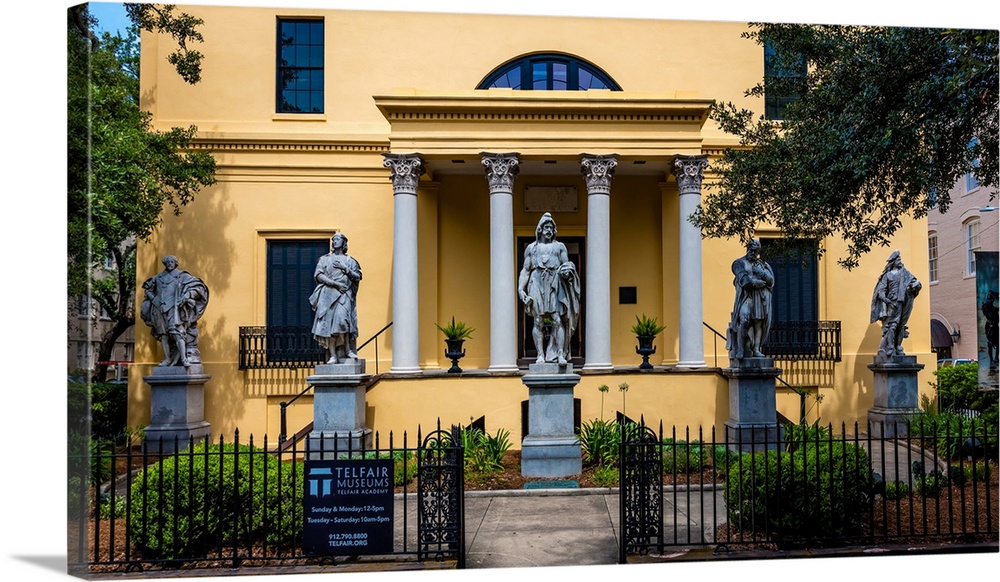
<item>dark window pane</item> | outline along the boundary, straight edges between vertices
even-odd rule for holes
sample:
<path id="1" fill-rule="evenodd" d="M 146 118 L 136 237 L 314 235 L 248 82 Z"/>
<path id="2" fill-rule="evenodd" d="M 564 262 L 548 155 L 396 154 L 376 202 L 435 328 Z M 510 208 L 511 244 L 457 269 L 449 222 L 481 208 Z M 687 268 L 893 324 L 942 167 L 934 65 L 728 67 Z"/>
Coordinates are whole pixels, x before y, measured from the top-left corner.
<path id="1" fill-rule="evenodd" d="M 521 89 L 521 71 L 520 67 L 519 67 L 512 70 L 506 75 L 508 79 L 508 86 L 515 89 Z"/>
<path id="2" fill-rule="evenodd" d="M 562 55 L 533 55 L 508 63 L 491 73 L 476 89 L 487 89 L 493 87 L 507 87 L 524 90 L 585 90 L 591 88 L 605 88 L 615 90 L 622 90 L 605 73 L 582 61 Z"/>
<path id="3" fill-rule="evenodd" d="M 278 93 L 278 110 L 282 112 L 322 112 L 324 97 L 323 73 L 324 59 L 324 26 L 322 20 L 280 20 L 278 27 L 279 32 Z"/>
<path id="4" fill-rule="evenodd" d="M 545 90 L 548 86 L 547 63 L 543 62 L 532 63 L 532 86 L 534 89 Z"/>
<path id="5" fill-rule="evenodd" d="M 552 65 L 552 79 L 550 87 L 553 90 L 566 90 L 568 87 L 568 67 L 566 63 L 553 62 Z"/>

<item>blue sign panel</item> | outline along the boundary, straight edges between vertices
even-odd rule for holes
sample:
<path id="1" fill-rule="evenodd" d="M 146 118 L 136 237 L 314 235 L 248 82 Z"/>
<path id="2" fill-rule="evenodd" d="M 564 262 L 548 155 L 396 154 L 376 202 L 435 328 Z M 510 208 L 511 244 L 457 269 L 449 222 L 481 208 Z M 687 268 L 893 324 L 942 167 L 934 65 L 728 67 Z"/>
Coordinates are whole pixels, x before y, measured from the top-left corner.
<path id="1" fill-rule="evenodd" d="M 303 549 L 307 555 L 358 555 L 391 553 L 393 549 L 393 463 L 391 459 L 342 459 L 338 460 L 305 461 L 305 478 Z"/>

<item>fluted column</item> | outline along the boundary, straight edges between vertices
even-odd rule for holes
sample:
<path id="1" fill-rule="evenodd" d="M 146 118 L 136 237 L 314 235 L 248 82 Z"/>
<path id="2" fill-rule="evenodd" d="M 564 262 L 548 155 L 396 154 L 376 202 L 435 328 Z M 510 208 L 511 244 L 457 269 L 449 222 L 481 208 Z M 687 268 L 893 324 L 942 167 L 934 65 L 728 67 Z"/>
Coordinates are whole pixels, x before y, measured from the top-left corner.
<path id="1" fill-rule="evenodd" d="M 517 319 L 516 312 L 517 300 L 514 246 L 512 193 L 514 180 L 519 171 L 518 153 L 497 154 L 482 152 L 482 160 L 490 190 L 490 363 L 489 372 L 508 372 L 517 370 Z"/>
<path id="2" fill-rule="evenodd" d="M 700 229 L 689 221 L 689 217 L 696 211 L 700 202 L 704 168 L 708 166 L 707 155 L 675 155 L 673 170 L 679 189 L 679 303 L 679 356 L 678 367 L 705 367 L 704 350 L 702 276 L 702 246 Z"/>
<path id="3" fill-rule="evenodd" d="M 391 373 L 416 373 L 420 371 L 419 360 L 419 322 L 417 210 L 417 186 L 424 169 L 422 158 L 416 155 L 384 154 L 384 167 L 389 168 L 394 195 L 393 259 L 392 268 L 392 347 L 393 351 Z"/>
<path id="4" fill-rule="evenodd" d="M 588 211 L 586 241 L 587 249 L 586 264 L 585 362 L 584 369 L 593 370 L 611 369 L 610 320 L 611 307 L 610 302 L 610 187 L 617 161 L 617 155 L 595 156 L 584 154 L 581 160 L 581 169 L 585 178 L 588 194 Z"/>

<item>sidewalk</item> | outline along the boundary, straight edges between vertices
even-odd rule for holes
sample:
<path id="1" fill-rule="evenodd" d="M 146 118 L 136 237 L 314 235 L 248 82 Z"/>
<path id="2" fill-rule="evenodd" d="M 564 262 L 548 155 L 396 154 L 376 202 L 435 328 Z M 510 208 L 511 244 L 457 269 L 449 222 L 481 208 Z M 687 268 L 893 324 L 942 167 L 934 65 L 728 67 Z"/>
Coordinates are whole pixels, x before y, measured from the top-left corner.
<path id="1" fill-rule="evenodd" d="M 486 568 L 550 566 L 605 565 L 618 563 L 620 507 L 618 490 L 603 489 L 555 489 L 467 492 L 466 501 L 467 568 Z M 702 500 L 711 498 L 712 492 L 693 491 L 664 494 L 665 540 L 701 539 L 707 526 L 701 520 L 725 521 L 721 488 L 713 493 L 716 497 L 714 512 L 709 501 L 703 511 Z M 670 526 L 675 520 L 679 527 Z"/>

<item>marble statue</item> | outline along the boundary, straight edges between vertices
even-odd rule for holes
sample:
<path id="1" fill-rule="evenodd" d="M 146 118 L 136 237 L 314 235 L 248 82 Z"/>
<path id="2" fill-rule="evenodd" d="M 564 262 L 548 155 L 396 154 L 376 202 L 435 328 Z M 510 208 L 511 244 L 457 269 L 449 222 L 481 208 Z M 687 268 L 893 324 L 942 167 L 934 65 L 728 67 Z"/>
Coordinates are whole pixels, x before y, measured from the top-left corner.
<path id="1" fill-rule="evenodd" d="M 727 347 L 730 359 L 735 360 L 753 357 L 765 357 L 761 348 L 770 330 L 772 306 L 772 290 L 775 282 L 772 267 L 760 257 L 761 243 L 756 239 L 752 239 L 748 242 L 746 255 L 734 261 L 732 265 L 736 293 L 730 322 L 727 332 Z"/>
<path id="2" fill-rule="evenodd" d="M 528 245 L 525 251 L 523 267 L 518 276 L 518 292 L 526 313 L 533 318 L 532 336 L 538 354 L 536 363 L 551 363 L 566 364 L 570 358 L 570 339 L 577 328 L 580 312 L 580 280 L 574 264 L 569 261 L 567 249 L 563 243 L 556 240 L 556 224 L 550 213 L 544 213 L 536 228 L 536 240 Z M 547 345 L 545 345 L 545 323 L 552 325 Z"/>
<path id="3" fill-rule="evenodd" d="M 898 250 L 891 253 L 874 289 L 871 306 L 871 324 L 878 320 L 882 326 L 882 336 L 877 353 L 882 356 L 903 356 L 902 341 L 908 334 L 906 325 L 912 309 L 914 299 L 921 289 L 921 283 L 904 267 Z"/>
<path id="4" fill-rule="evenodd" d="M 319 258 L 314 274 L 314 278 L 317 284 L 309 299 L 311 305 L 315 313 L 312 331 L 315 339 L 327 350 L 329 357 L 328 364 L 344 363 L 357 360 L 356 347 L 358 330 L 356 304 L 357 295 L 362 274 L 360 265 L 354 258 L 348 255 L 348 239 L 344 234 L 338 232 L 331 238 L 331 252 Z"/>
<path id="5" fill-rule="evenodd" d="M 166 357 L 158 366 L 183 366 L 188 369 L 191 364 L 201 363 L 200 353 L 197 348 L 198 338 L 197 322 L 203 314 L 209 299 L 209 290 L 202 280 L 178 268 L 179 260 L 171 254 L 162 260 L 166 269 L 143 282 L 144 298 L 140 307 L 140 314 L 143 321 L 150 326 L 153 337 L 161 342 Z"/>

